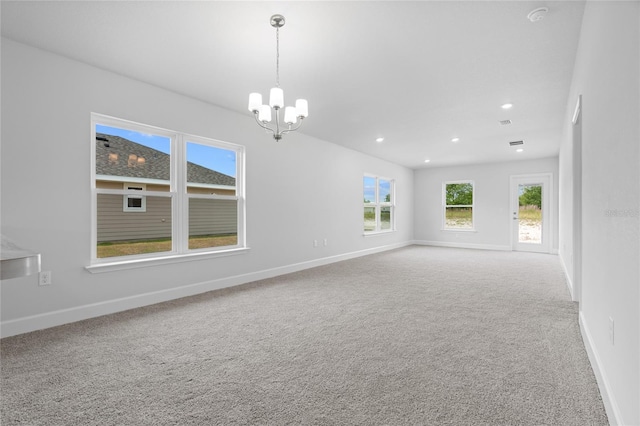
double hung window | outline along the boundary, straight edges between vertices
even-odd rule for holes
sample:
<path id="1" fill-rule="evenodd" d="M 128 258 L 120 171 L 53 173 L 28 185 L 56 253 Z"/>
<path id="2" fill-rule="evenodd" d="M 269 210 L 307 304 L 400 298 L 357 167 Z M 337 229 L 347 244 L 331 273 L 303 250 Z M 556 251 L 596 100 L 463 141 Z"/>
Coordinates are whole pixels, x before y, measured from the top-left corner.
<path id="1" fill-rule="evenodd" d="M 472 181 L 456 181 L 454 182 L 447 182 L 443 183 L 443 221 L 445 230 L 474 230 L 473 218 L 474 184 Z"/>
<path id="2" fill-rule="evenodd" d="M 385 232 L 394 230 L 395 187 L 395 183 L 393 179 L 384 178 L 372 175 L 365 175 L 363 181 L 364 205 L 364 232 L 368 233 Z"/>
<path id="3" fill-rule="evenodd" d="M 139 124 L 92 113 L 92 186 L 93 194 L 92 264 L 212 252 L 220 252 L 244 247 L 244 192 L 243 178 L 244 150 L 242 146 Z"/>

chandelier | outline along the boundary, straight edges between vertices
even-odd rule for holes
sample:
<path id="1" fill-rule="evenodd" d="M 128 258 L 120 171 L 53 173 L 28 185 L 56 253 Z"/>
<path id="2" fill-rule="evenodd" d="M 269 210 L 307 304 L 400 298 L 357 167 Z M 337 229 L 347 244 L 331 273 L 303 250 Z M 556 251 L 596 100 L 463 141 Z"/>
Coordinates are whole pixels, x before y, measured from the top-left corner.
<path id="1" fill-rule="evenodd" d="M 259 93 L 250 93 L 249 100 L 248 109 L 253 113 L 258 125 L 272 133 L 275 140 L 278 141 L 282 138 L 284 134 L 297 130 L 302 124 L 302 120 L 308 116 L 308 102 L 304 99 L 296 99 L 295 106 L 290 106 L 284 107 L 284 95 L 283 91 L 280 87 L 279 64 L 279 30 L 285 23 L 285 18 L 281 15 L 277 14 L 270 17 L 270 25 L 276 29 L 276 86 L 270 89 L 269 104 L 262 104 L 262 95 Z M 280 110 L 284 108 L 284 116 L 281 123 Z M 273 108 L 275 119 L 272 124 L 272 110 Z"/>

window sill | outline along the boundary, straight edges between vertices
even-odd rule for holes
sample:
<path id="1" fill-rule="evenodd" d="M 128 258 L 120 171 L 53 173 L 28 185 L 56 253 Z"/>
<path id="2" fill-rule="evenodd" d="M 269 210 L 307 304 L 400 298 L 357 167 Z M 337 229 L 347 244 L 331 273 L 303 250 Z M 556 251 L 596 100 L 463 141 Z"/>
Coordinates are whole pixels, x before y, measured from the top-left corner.
<path id="1" fill-rule="evenodd" d="M 248 248 L 236 248 L 232 249 L 212 252 L 205 252 L 185 254 L 177 254 L 140 259 L 118 261 L 92 264 L 84 268 L 91 273 L 100 273 L 140 268 L 177 263 L 187 262 L 206 259 L 230 256 L 247 253 L 250 249 Z"/>
<path id="2" fill-rule="evenodd" d="M 386 234 L 390 234 L 396 232 L 396 230 L 387 230 L 385 231 L 372 231 L 363 233 L 363 236 L 366 237 L 374 236 L 378 236 Z"/>

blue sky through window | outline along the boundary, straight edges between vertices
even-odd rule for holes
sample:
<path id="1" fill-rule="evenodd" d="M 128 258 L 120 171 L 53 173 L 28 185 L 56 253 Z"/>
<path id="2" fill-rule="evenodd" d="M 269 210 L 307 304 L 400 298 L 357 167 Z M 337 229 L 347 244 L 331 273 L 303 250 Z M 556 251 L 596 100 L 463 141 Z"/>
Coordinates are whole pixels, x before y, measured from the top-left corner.
<path id="1" fill-rule="evenodd" d="M 187 142 L 187 160 L 191 162 L 202 166 L 225 174 L 229 176 L 236 177 L 236 153 L 233 151 L 192 142 Z"/>
<path id="2" fill-rule="evenodd" d="M 364 202 L 375 203 L 376 199 L 375 197 L 376 191 L 376 178 L 370 177 L 365 176 L 363 181 L 364 195 Z"/>
<path id="3" fill-rule="evenodd" d="M 187 161 L 200 165 L 209 169 L 214 170 L 232 177 L 236 178 L 236 153 L 233 151 L 190 142 L 187 143 Z M 96 124 L 96 133 L 101 133 L 114 136 L 118 136 L 147 147 L 157 150 L 166 154 L 170 154 L 170 138 L 163 136 L 148 134 L 136 131 Z"/>
<path id="4" fill-rule="evenodd" d="M 387 180 L 379 179 L 379 202 L 385 202 L 390 201 L 391 182 Z"/>

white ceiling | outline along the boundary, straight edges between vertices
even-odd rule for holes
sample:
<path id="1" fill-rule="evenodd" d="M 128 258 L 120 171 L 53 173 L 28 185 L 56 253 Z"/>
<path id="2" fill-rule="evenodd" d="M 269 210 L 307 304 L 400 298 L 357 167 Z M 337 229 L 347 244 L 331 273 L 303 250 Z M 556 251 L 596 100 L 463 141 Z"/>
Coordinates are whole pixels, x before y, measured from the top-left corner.
<path id="1" fill-rule="evenodd" d="M 285 15 L 286 25 L 280 30 L 281 82 L 287 105 L 299 97 L 309 99 L 309 117 L 299 132 L 414 168 L 538 158 L 557 155 L 584 6 L 583 1 L 371 1 L 279 2 L 147 1 L 59 2 L 1 1 L 1 35 L 251 116 L 247 108 L 248 93 L 256 91 L 266 96 L 275 82 L 275 32 L 268 20 L 276 12 Z M 544 6 L 550 9 L 544 20 L 533 23 L 526 18 L 531 10 Z M 518 154 L 507 142 L 524 139 L 524 152 Z M 296 134 L 289 134 L 279 143 L 295 143 Z M 509 112 L 499 107 L 508 101 L 515 105 Z M 269 137 L 249 121 L 247 125 L 256 127 L 256 137 Z M 500 126 L 499 120 L 512 119 L 510 126 Z M 386 139 L 381 144 L 374 141 L 380 135 Z M 452 137 L 460 137 L 459 143 L 451 143 Z"/>

